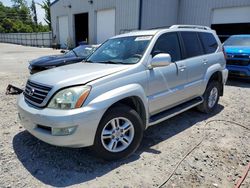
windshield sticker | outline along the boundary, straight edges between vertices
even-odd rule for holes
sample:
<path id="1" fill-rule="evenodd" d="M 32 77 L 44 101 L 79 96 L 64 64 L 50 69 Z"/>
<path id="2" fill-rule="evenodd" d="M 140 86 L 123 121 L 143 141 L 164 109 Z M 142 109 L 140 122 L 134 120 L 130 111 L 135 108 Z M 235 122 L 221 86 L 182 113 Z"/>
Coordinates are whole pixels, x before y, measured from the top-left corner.
<path id="1" fill-rule="evenodd" d="M 151 40 L 152 38 L 152 36 L 141 36 L 136 38 L 135 37 L 135 41 L 142 41 Z"/>

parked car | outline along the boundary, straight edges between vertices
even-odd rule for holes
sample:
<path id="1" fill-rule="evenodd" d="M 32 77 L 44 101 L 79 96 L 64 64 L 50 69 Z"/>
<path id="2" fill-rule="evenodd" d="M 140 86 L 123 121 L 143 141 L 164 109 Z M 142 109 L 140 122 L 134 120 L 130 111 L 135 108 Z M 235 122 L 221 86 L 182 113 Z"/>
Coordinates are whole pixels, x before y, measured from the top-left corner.
<path id="1" fill-rule="evenodd" d="M 227 63 L 227 67 L 229 71 L 229 76 L 239 77 L 250 78 L 250 35 L 234 35 L 230 37 L 224 42 L 224 48 L 226 55 Z"/>
<path id="2" fill-rule="evenodd" d="M 81 45 L 69 51 L 61 51 L 65 54 L 59 55 L 54 55 L 41 57 L 30 62 L 29 67 L 30 74 L 32 74 L 45 70 L 53 68 L 60 66 L 66 65 L 79 62 L 84 60 L 92 53 L 93 53 L 98 46 L 99 45 Z"/>
<path id="3" fill-rule="evenodd" d="M 129 156 L 137 149 L 143 136 L 143 132 L 150 126 L 154 125 L 194 107 L 206 113 L 212 112 L 216 109 L 219 97 L 223 95 L 223 90 L 228 73 L 221 43 L 214 31 L 207 27 L 199 26 L 173 26 L 168 29 L 141 31 L 115 36 L 104 43 L 83 63 L 65 66 L 45 71 L 39 74 L 32 75 L 27 82 L 25 90 L 18 100 L 18 109 L 21 122 L 26 129 L 37 138 L 53 145 L 69 147 L 80 147 L 93 146 L 94 151 L 101 157 L 108 160 L 114 160 Z"/>

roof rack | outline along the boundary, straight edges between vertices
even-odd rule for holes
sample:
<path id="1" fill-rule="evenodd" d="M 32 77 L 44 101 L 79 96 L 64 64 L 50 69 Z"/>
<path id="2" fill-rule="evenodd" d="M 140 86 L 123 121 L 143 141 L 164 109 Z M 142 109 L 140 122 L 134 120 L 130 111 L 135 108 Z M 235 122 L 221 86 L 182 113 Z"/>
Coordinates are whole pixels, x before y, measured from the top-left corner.
<path id="1" fill-rule="evenodd" d="M 196 29 L 211 30 L 211 28 L 206 26 L 194 25 L 174 25 L 169 28 L 171 29 L 178 29 L 185 28 Z"/>

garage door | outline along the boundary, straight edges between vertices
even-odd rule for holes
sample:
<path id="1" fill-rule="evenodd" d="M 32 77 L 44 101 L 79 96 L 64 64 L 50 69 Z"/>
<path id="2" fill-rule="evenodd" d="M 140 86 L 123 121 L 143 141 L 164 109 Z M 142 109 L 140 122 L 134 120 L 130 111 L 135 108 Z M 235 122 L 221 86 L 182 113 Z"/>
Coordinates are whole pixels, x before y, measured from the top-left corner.
<path id="1" fill-rule="evenodd" d="M 216 31 L 220 38 L 223 43 L 230 35 L 241 34 L 250 34 L 250 6 L 245 6 L 247 7 L 236 7 L 228 8 L 214 9 L 212 17 L 212 26 L 211 24 L 212 29 L 216 30 Z"/>
<path id="2" fill-rule="evenodd" d="M 67 40 L 69 36 L 68 23 L 68 16 L 62 16 L 58 18 L 59 30 L 59 42 L 61 46 L 61 48 L 66 48 L 67 46 Z"/>
<path id="3" fill-rule="evenodd" d="M 245 23 L 250 22 L 250 6 L 248 7 L 236 7 L 230 8 L 214 9 L 213 16 L 212 24 L 218 24 L 235 23 Z"/>
<path id="4" fill-rule="evenodd" d="M 109 10 L 105 10 L 97 11 L 97 43 L 101 43 L 108 39 L 109 38 L 115 35 L 115 9 L 107 9 Z"/>

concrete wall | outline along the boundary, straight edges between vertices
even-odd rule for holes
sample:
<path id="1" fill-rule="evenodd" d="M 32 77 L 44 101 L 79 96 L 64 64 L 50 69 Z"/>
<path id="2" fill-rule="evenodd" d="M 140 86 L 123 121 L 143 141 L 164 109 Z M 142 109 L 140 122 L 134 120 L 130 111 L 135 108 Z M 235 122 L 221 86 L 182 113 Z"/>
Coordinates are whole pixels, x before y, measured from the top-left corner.
<path id="1" fill-rule="evenodd" d="M 18 44 L 28 46 L 47 47 L 51 47 L 52 43 L 52 33 L 50 32 L 42 32 L 38 33 L 0 33 L 0 42 Z"/>
<path id="2" fill-rule="evenodd" d="M 179 24 L 192 24 L 205 25 L 210 26 L 212 22 L 213 9 L 220 8 L 233 7 L 246 6 L 250 6 L 250 0 L 180 0 L 179 10 L 178 23 Z"/>
<path id="3" fill-rule="evenodd" d="M 138 29 L 139 21 L 139 0 L 93 0 L 93 4 L 91 4 L 86 0 L 60 0 L 51 6 L 51 14 L 52 24 L 53 36 L 56 35 L 57 39 L 59 38 L 58 25 L 58 17 L 68 15 L 69 21 L 69 35 L 72 39 L 72 41 L 75 41 L 75 31 L 74 18 L 74 14 L 85 13 L 89 13 L 89 43 L 96 43 L 96 30 L 97 32 L 96 23 L 97 11 L 99 10 L 115 8 L 116 12 L 115 32 L 118 34 L 126 32 L 126 30 L 133 30 Z M 71 8 L 68 6 L 71 5 Z"/>
<path id="4" fill-rule="evenodd" d="M 177 19 L 179 3 L 179 0 L 142 0 L 142 29 L 148 29 L 160 27 L 165 27 L 173 25 L 177 23 Z"/>

